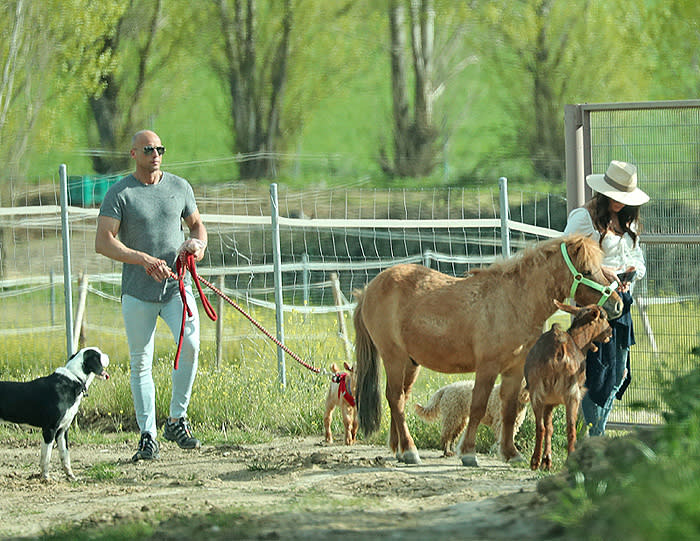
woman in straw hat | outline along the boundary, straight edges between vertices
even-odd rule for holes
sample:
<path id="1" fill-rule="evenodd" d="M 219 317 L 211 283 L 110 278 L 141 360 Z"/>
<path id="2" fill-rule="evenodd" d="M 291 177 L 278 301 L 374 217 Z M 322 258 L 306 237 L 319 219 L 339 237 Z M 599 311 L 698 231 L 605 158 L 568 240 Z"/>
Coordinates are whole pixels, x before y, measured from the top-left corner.
<path id="1" fill-rule="evenodd" d="M 603 272 L 609 280 L 619 282 L 618 290 L 624 302 L 624 313 L 611 323 L 613 334 L 609 343 L 598 344 L 598 352 L 589 352 L 586 362 L 586 386 L 588 390 L 581 407 L 591 436 L 604 435 L 608 417 L 612 409 L 614 398 L 620 399 L 630 382 L 629 347 L 635 343 L 630 307 L 633 302 L 631 292 L 634 282 L 643 278 L 646 272 L 645 260 L 639 244 L 638 234 L 640 227 L 639 211 L 641 205 L 649 200 L 649 196 L 637 187 L 637 170 L 633 164 L 612 160 L 605 174 L 591 174 L 585 180 L 596 194 L 583 206 L 570 212 L 564 234 L 580 233 L 589 235 L 598 241 L 603 252 Z"/>

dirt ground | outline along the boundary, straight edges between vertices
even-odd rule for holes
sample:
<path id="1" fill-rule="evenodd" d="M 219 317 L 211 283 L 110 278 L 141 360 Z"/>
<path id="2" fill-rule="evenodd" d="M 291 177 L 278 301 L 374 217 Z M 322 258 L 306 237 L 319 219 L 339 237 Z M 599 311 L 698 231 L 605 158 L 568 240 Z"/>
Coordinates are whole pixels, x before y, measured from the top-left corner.
<path id="1" fill-rule="evenodd" d="M 386 447 L 359 443 L 350 447 L 339 444 L 325 445 L 321 437 L 283 438 L 267 444 L 231 446 L 204 445 L 201 450 L 183 451 L 168 442 L 161 442 L 161 460 L 132 464 L 129 459 L 137 443 L 137 435 L 131 442 L 71 446 L 73 469 L 79 480 L 70 483 L 62 473 L 56 449 L 51 460 L 52 479 L 46 483 L 38 475 L 39 442 L 25 442 L 21 447 L 0 445 L 0 537 L 7 539 L 37 538 L 58 526 L 108 527 L 133 522 L 152 524 L 156 539 L 303 539 L 309 541 L 333 538 L 360 539 L 395 538 L 405 540 L 456 539 L 553 539 L 562 533 L 540 516 L 548 507 L 546 498 L 536 492 L 538 475 L 523 466 L 508 466 L 495 456 L 479 455 L 480 468 L 464 468 L 456 457 L 442 458 L 439 450 L 421 450 L 422 465 L 410 466 L 396 462 Z"/>

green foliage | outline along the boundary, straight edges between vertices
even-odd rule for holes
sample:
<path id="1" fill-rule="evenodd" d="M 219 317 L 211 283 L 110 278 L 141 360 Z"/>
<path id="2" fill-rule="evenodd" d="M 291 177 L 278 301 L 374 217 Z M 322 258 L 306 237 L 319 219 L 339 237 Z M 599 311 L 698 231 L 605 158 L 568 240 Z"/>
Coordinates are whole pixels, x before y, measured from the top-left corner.
<path id="1" fill-rule="evenodd" d="M 489 73 L 486 84 L 496 90 L 488 97 L 508 114 L 502 127 L 501 149 L 510 159 L 519 158 L 530 161 L 532 178 L 543 177 L 554 182 L 564 177 L 564 105 L 569 104 L 602 101 L 642 100 L 649 90 L 643 84 L 652 79 L 647 59 L 644 52 L 651 44 L 647 42 L 635 0 L 614 2 L 599 0 L 562 3 L 549 0 L 516 2 L 492 0 L 483 4 L 478 19 L 480 27 L 475 44 Z"/>
<path id="2" fill-rule="evenodd" d="M 697 511 L 697 502 L 700 495 L 700 393 L 700 370 L 696 369 L 669 383 L 665 390 L 665 401 L 671 408 L 666 416 L 667 424 L 656 434 L 641 434 L 618 439 L 594 438 L 596 445 L 588 445 L 568 464 L 573 486 L 567 490 L 552 516 L 565 526 L 573 538 L 600 539 L 622 538 L 636 540 L 695 539 L 700 536 L 700 521 Z"/>
<path id="3" fill-rule="evenodd" d="M 101 462 L 91 466 L 84 475 L 89 478 L 96 481 L 114 480 L 120 476 L 120 472 L 117 469 L 115 464 L 111 462 Z"/>
<path id="4" fill-rule="evenodd" d="M 3 76 L 0 82 L 0 157 L 8 166 L 8 174 L 25 173 L 23 155 L 27 148 L 34 151 L 46 144 L 52 128 L 58 122 L 59 114 L 69 112 L 75 105 L 73 98 L 78 93 L 95 91 L 99 83 L 99 75 L 109 66 L 112 59 L 101 53 L 100 44 L 94 40 L 94 33 L 108 32 L 126 2 L 114 0 L 87 3 L 81 0 L 47 0 L 42 2 L 5 2 L 0 10 L 0 33 L 3 37 L 0 47 L 0 61 L 3 66 Z"/>
<path id="5" fill-rule="evenodd" d="M 533 143 L 535 125 L 561 145 L 563 104 L 602 101 L 640 101 L 650 98 L 688 98 L 697 95 L 697 67 L 692 46 L 697 29 L 694 4 L 627 0 L 557 3 L 517 2 L 490 1 L 476 6 L 436 1 L 436 45 L 439 55 L 436 69 L 441 86 L 434 116 L 443 130 L 442 162 L 430 179 L 394 179 L 393 184 L 464 184 L 507 176 L 514 182 L 542 179 L 542 159 L 561 162 L 564 156 L 549 157 L 544 148 Z M 285 144 L 277 177 L 293 184 L 345 184 L 363 179 L 383 179 L 377 164 L 378 147 L 390 140 L 392 121 L 386 4 L 363 1 L 346 3 L 310 2 L 294 3 L 295 15 L 280 137 Z M 20 169 L 29 168 L 31 177 L 45 177 L 66 161 L 73 174 L 91 174 L 91 164 L 81 151 L 89 147 L 86 126 L 91 126 L 86 99 L 101 85 L 101 75 L 112 70 L 126 83 L 135 81 L 140 59 L 136 49 L 145 34 L 125 32 L 118 58 L 99 52 L 104 39 L 113 35 L 128 3 L 123 0 L 88 3 L 81 0 L 58 2 L 31 3 L 41 16 L 33 28 L 47 28 L 35 33 L 34 51 L 18 69 L 32 80 L 32 94 L 19 97 L 6 130 L 0 131 L 3 140 L 27 146 L 34 159 L 24 163 L 13 150 L 9 154 Z M 236 179 L 237 164 L 231 153 L 236 138 L 230 113 L 232 102 L 215 66 L 222 66 L 223 54 L 214 3 L 164 2 L 153 55 L 144 66 L 149 80 L 133 109 L 137 124 L 158 130 L 169 148 L 166 166 L 197 184 Z M 257 2 L 261 44 L 279 30 L 279 13 L 273 2 Z M 14 1 L 6 4 L 0 30 L 10 36 Z M 124 28 L 136 28 L 143 11 L 130 10 Z M 122 112 L 132 105 L 127 91 L 119 105 Z M 31 123 L 26 115 L 44 112 Z M 270 53 L 261 45 L 260 61 Z"/>
<path id="6" fill-rule="evenodd" d="M 693 0 L 677 0 L 673 2 L 666 2 L 658 0 L 646 0 L 647 9 L 643 12 L 650 38 L 654 44 L 652 60 L 655 70 L 657 83 L 652 89 L 652 99 L 687 99 L 698 95 L 700 87 L 700 68 L 697 57 L 697 51 L 694 46 L 700 30 L 698 23 L 700 19 L 700 5 Z"/>
<path id="7" fill-rule="evenodd" d="M 665 446 L 668 452 L 679 458 L 690 454 L 700 458 L 700 401 L 700 369 L 696 369 L 677 378 L 672 383 L 668 384 L 669 388 L 665 394 L 665 400 L 669 410 L 664 416 L 667 424 L 665 428 Z"/>

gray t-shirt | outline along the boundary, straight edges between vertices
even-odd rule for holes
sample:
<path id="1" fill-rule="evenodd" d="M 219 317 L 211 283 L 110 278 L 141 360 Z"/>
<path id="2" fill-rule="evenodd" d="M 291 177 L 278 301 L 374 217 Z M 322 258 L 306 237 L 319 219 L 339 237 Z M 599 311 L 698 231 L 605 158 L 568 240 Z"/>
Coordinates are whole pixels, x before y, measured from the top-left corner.
<path id="1" fill-rule="evenodd" d="M 99 215 L 115 218 L 120 221 L 118 237 L 126 246 L 164 260 L 175 270 L 177 251 L 185 239 L 182 221 L 198 209 L 192 188 L 186 180 L 170 173 L 164 172 L 158 184 L 147 185 L 140 182 L 131 174 L 112 185 L 106 194 L 100 209 Z M 122 275 L 122 294 L 127 294 L 147 302 L 165 302 L 178 292 L 177 280 L 169 279 L 160 283 L 148 276 L 142 266 L 124 263 Z"/>

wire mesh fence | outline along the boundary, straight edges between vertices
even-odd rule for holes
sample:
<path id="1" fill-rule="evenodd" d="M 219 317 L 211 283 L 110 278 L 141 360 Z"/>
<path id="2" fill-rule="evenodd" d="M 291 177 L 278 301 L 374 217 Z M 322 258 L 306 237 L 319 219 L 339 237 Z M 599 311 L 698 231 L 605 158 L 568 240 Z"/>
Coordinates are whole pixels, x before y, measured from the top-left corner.
<path id="1" fill-rule="evenodd" d="M 486 265 L 502 255 L 499 191 L 495 183 L 493 188 L 471 189 L 389 190 L 363 189 L 280 191 L 279 202 L 282 273 L 282 309 L 288 318 L 301 319 L 301 324 L 288 326 L 285 339 L 314 339 L 337 344 L 336 359 L 346 358 L 349 336 L 338 336 L 342 317 L 347 333 L 353 333 L 349 319 L 353 306 L 353 290 L 362 287 L 383 268 L 402 262 L 424 263 L 451 275 L 462 275 L 472 267 Z M 42 349 L 59 363 L 63 358 L 64 320 L 60 210 L 57 197 L 16 194 L 16 206 L 0 209 L 3 252 L 0 292 L 5 308 L 0 315 L 0 332 L 22 343 L 22 354 L 37 356 Z M 207 256 L 199 265 L 199 271 L 229 296 L 273 327 L 275 305 L 270 216 L 271 204 L 267 189 L 234 183 L 197 189 L 198 204 L 210 235 Z M 88 301 L 81 329 L 83 342 L 98 340 L 105 348 L 127 356 L 119 303 L 121 265 L 94 253 L 97 207 L 93 204 L 85 207 L 70 206 L 71 274 L 75 277 L 74 306 L 78 306 L 78 278 L 83 277 Z M 512 191 L 509 198 L 512 249 L 516 250 L 533 241 L 557 234 L 563 227 L 566 203 L 562 195 Z M 230 346 L 223 354 L 235 355 L 236 343 L 253 339 L 258 331 L 231 313 L 219 339 Z M 215 326 L 203 324 L 203 341 L 214 351 L 217 338 Z M 171 341 L 167 329 L 158 328 L 160 340 Z M 327 315 L 324 325 L 312 323 Z M 11 348 L 1 355 L 10 355 L 17 350 Z"/>
<path id="2" fill-rule="evenodd" d="M 400 262 L 418 262 L 455 276 L 503 257 L 498 187 L 413 190 L 385 190 L 357 188 L 279 191 L 283 310 L 286 320 L 285 341 L 294 349 L 300 346 L 311 357 L 319 343 L 329 347 L 332 360 L 348 358 L 353 329 L 350 321 L 354 289 L 362 287 L 382 269 Z M 633 382 L 621 406 L 614 410 L 612 422 L 630 423 L 658 422 L 661 418 L 652 403 L 658 399 L 661 379 L 694 368 L 700 351 L 698 328 L 698 244 L 689 243 L 662 244 L 653 240 L 657 234 L 689 235 L 697 231 L 697 201 L 688 194 L 696 177 L 673 184 L 661 161 L 650 163 L 640 159 L 640 181 L 653 200 L 643 209 L 644 231 L 642 238 L 649 271 L 635 292 L 637 306 L 633 311 L 638 344 L 633 350 Z M 0 372 L 9 355 L 46 359 L 55 366 L 65 361 L 65 340 L 60 213 L 57 186 L 40 192 L 32 189 L 14 192 L 12 206 L 0 208 L 1 276 L 0 287 L 0 332 L 7 346 L 0 353 Z M 198 271 L 272 330 L 275 325 L 275 301 L 270 221 L 271 205 L 268 187 L 232 183 L 195 189 L 199 206 L 209 232 L 209 247 Z M 81 340 L 100 344 L 116 358 L 128 359 L 119 302 L 121 265 L 94 253 L 97 207 L 70 207 L 71 269 L 75 281 L 73 306 L 78 306 L 80 276 L 84 277 L 87 299 Z M 563 230 L 566 219 L 566 200 L 563 195 L 509 190 L 510 243 L 514 251 Z M 223 305 L 214 306 L 225 312 L 220 336 L 214 324 L 202 324 L 203 361 L 213 363 L 219 349 L 224 362 L 234 362 L 246 344 L 257 343 L 262 354 L 274 358 L 276 351 L 253 326 Z M 168 355 L 172 349 L 172 336 L 159 324 L 156 347 Z M 670 169 L 690 175 L 694 167 L 675 164 Z M 594 160 L 596 169 L 606 164 L 607 156 Z M 603 131 L 606 139 L 618 138 L 606 126 Z M 600 125 L 610 126 L 612 118 L 603 118 Z M 592 133 L 596 134 L 598 120 L 592 119 Z M 623 135 L 632 121 L 624 119 Z M 635 141 L 632 147 L 638 150 L 644 145 Z"/>
<path id="3" fill-rule="evenodd" d="M 659 416 L 648 406 L 659 401 L 659 394 L 664 382 L 697 367 L 700 360 L 700 242 L 700 153 L 700 100 L 689 100 L 681 102 L 659 102 L 628 104 L 592 104 L 582 106 L 586 138 L 584 144 L 592 173 L 604 172 L 612 159 L 622 160 L 637 164 L 640 187 L 652 197 L 641 209 L 643 229 L 641 239 L 647 262 L 647 276 L 634 291 L 637 305 L 633 310 L 637 343 L 631 350 L 633 384 L 623 398 L 622 406 L 613 411 L 611 421 L 638 424 L 660 421 Z"/>

